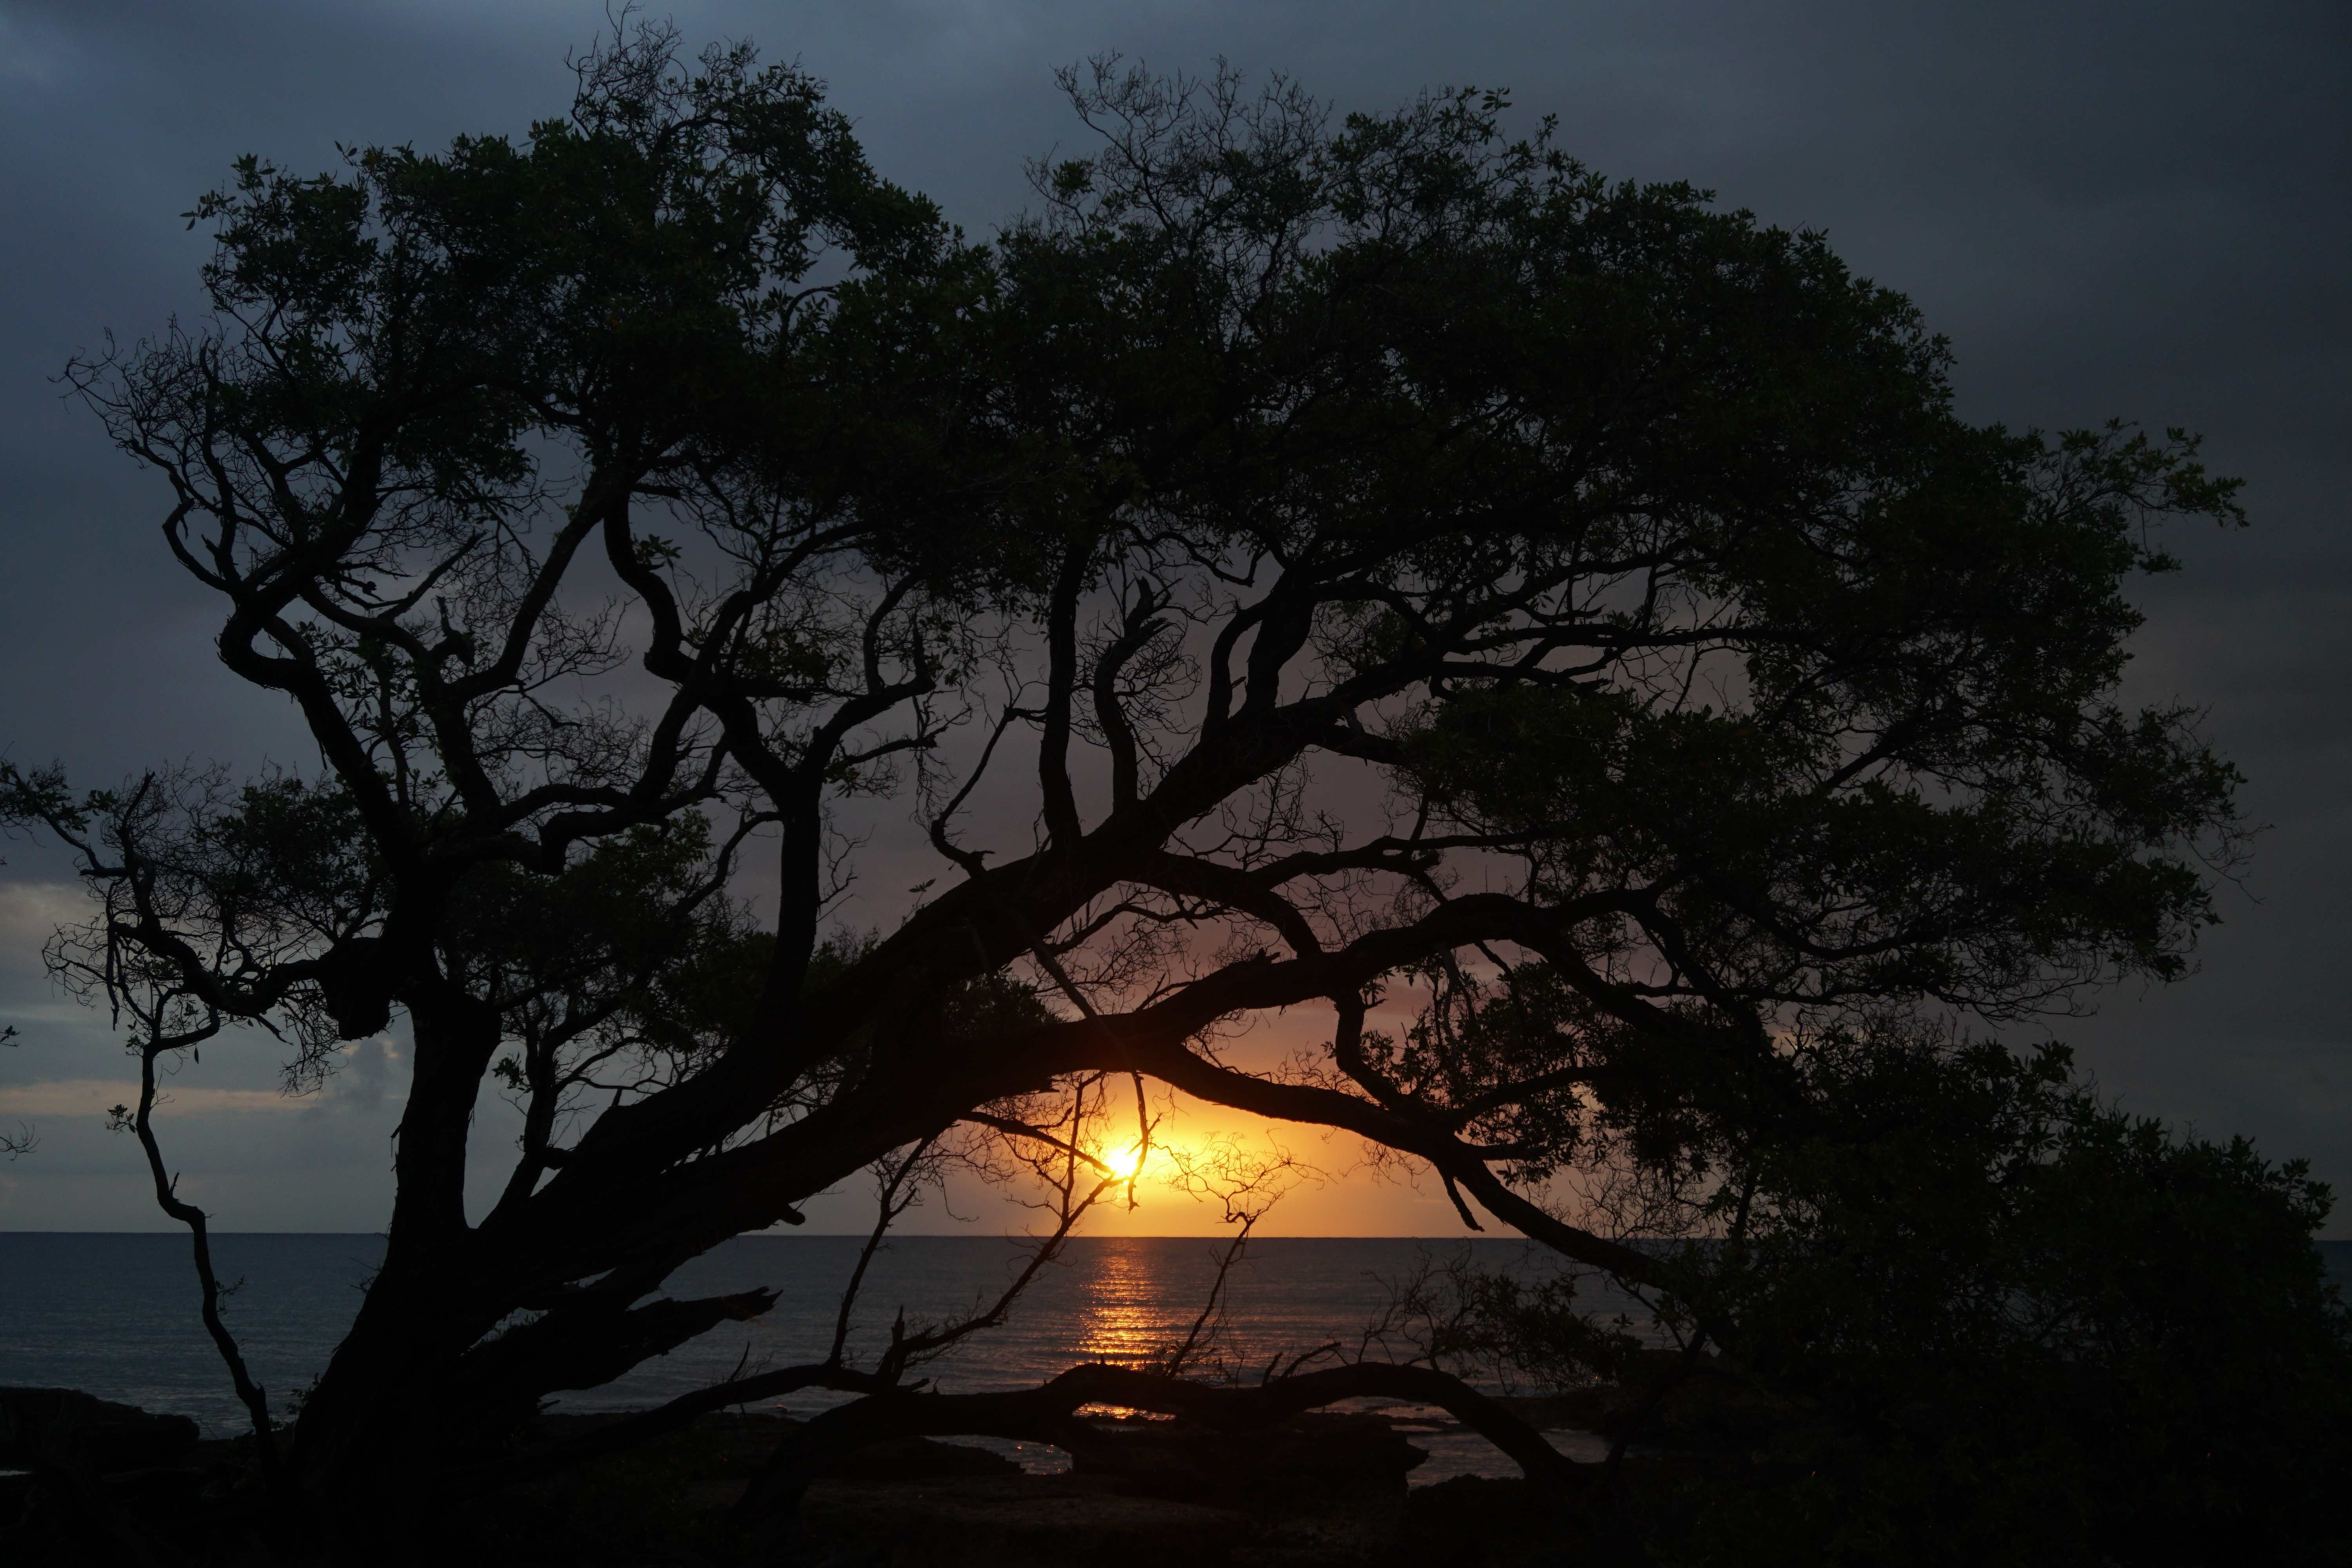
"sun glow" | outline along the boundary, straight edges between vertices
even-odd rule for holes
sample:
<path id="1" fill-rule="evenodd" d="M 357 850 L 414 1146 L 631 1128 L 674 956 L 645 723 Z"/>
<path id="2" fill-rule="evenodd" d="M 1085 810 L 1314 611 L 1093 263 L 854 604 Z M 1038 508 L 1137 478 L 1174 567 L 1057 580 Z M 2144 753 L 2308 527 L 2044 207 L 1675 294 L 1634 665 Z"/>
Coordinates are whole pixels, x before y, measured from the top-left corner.
<path id="1" fill-rule="evenodd" d="M 1149 1151 L 1145 1142 L 1139 1141 L 1122 1149 L 1106 1150 L 1099 1157 L 1102 1167 L 1108 1175 L 1121 1181 L 1132 1181 L 1140 1175 Z"/>

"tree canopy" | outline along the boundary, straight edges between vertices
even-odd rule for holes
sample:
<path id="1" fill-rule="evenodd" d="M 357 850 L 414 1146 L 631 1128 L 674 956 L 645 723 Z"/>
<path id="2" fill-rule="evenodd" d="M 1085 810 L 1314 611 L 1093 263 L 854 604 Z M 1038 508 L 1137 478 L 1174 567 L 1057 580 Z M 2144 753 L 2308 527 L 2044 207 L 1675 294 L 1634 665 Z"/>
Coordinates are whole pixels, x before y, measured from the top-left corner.
<path id="1" fill-rule="evenodd" d="M 1105 60 L 1064 80 L 1096 150 L 1034 169 L 1034 208 L 982 243 L 875 174 L 811 78 L 649 30 L 586 57 L 573 111 L 525 137 L 360 152 L 315 177 L 250 159 L 188 216 L 216 234 L 207 321 L 75 363 L 70 384 L 170 491 L 163 542 L 221 605 L 220 656 L 236 676 L 291 698 L 319 744 L 319 767 L 245 782 L 184 769 L 79 798 L 54 774 L 10 774 L 16 805 L 78 844 L 104 907 L 53 951 L 60 970 L 128 1010 L 148 1063 L 243 1024 L 278 1031 L 298 1085 L 399 1017 L 415 1047 L 384 1269 L 293 1431 L 289 1462 L 325 1518 L 372 1518 L 388 1489 L 472 1462 L 551 1391 L 593 1384 L 772 1298 L 644 1300 L 678 1264 L 852 1176 L 962 1139 L 1090 1159 L 1126 1081 L 1357 1134 L 1430 1166 L 1460 1205 L 1678 1300 L 1721 1338 L 1749 1308 L 1636 1238 L 1706 1223 L 1867 1110 L 1871 1062 L 1913 1060 L 1927 1013 L 2011 1018 L 2121 974 L 2179 975 L 2239 837 L 2232 771 L 2179 710 L 2120 704 L 2135 574 L 2167 571 L 2166 518 L 2243 519 L 2188 436 L 2116 424 L 2056 435 L 1969 424 L 1954 411 L 1948 348 L 1902 296 L 1851 274 L 1821 235 L 1775 229 L 1688 186 L 1609 182 L 1473 90 L 1339 120 L 1294 85 L 1161 78 Z M 845 817 L 928 848 L 938 872 L 896 928 L 860 938 L 833 912 L 868 851 Z M 504 1194 L 469 1222 L 462 1184 L 483 1087 L 517 1096 L 527 1129 Z M 1328 1045 L 1280 1072 L 1236 1066 L 1221 1032 L 1287 1007 L 1330 1008 Z M 1421 1024 L 1395 1037 L 1367 1026 L 1382 990 L 1424 997 Z M 841 1363 L 807 1379 L 888 1392 Z M 1837 1039 L 1851 1083 L 1802 1042 Z"/>

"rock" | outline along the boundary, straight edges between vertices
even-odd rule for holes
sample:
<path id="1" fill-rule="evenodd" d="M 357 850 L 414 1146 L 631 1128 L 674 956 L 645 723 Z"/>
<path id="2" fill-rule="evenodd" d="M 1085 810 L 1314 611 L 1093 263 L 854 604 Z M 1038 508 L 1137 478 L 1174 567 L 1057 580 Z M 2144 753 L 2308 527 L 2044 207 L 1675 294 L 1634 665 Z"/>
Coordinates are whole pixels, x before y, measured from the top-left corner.
<path id="1" fill-rule="evenodd" d="M 0 1388 L 0 1467 L 30 1468 L 47 1464 L 61 1464 L 102 1474 L 169 1466 L 188 1458 L 201 1436 L 196 1424 L 186 1416 L 152 1413 L 67 1389 Z"/>
<path id="2" fill-rule="evenodd" d="M 1255 1431 L 1224 1432 L 1181 1421 L 1128 1421 L 1100 1426 L 1100 1439 L 1073 1455 L 1077 1474 L 1108 1480 L 1129 1495 L 1223 1506 L 1293 1506 L 1310 1500 L 1402 1494 L 1407 1472 L 1427 1458 L 1379 1415 L 1316 1414 Z"/>

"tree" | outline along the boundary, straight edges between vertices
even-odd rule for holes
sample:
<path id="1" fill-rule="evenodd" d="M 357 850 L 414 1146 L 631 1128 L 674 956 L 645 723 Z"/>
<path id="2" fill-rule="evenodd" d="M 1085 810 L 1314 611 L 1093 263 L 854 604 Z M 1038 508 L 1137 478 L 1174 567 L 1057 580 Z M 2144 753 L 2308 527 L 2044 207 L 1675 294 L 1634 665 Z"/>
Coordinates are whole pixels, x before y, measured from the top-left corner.
<path id="1" fill-rule="evenodd" d="M 2063 1046 L 2020 1056 L 2000 1046 L 1879 1028 L 1811 1031 L 1790 1042 L 1791 1113 L 1769 1125 L 1723 1119 L 1678 1130 L 1678 1158 L 1716 1166 L 1720 1180 L 1647 1195 L 1649 1233 L 1669 1283 L 1650 1294 L 1671 1342 L 1654 1349 L 1590 1310 L 1574 1275 L 1479 1268 L 1466 1255 L 1433 1262 L 1399 1283 L 1396 1311 L 1428 1360 L 1459 1373 L 1581 1400 L 1623 1449 L 1637 1439 L 1717 1453 L 1675 1499 L 1649 1499 L 1645 1548 L 1662 1561 L 1699 1563 L 2336 1563 L 2348 1542 L 2332 1481 L 2352 1458 L 2352 1320 L 2312 1243 L 2333 1202 L 2303 1163 L 2270 1163 L 2243 1138 L 2211 1143 L 2117 1112 L 2078 1077 Z"/>
<path id="2" fill-rule="evenodd" d="M 2175 710 L 2117 708 L 2133 573 L 2170 568 L 2149 531 L 2166 514 L 2241 515 L 2181 433 L 2018 434 L 1954 416 L 1944 347 L 1901 297 L 1849 275 L 1820 236 L 1772 230 L 1686 186 L 1613 184 L 1501 126 L 1504 100 L 1466 91 L 1337 123 L 1296 87 L 1157 79 L 1106 61 L 1065 81 L 1100 151 L 1035 171 L 1040 208 L 982 247 L 871 172 L 812 81 L 733 49 L 678 69 L 674 37 L 651 30 L 588 56 L 571 118 L 431 154 L 373 149 L 310 179 L 250 159 L 190 216 L 215 226 L 212 322 L 74 364 L 70 384 L 171 489 L 165 544 L 225 608 L 218 648 L 233 672 L 295 700 L 321 750 L 317 772 L 254 782 L 165 773 L 43 816 L 79 847 L 104 909 L 58 961 L 129 1011 L 149 1060 L 251 1023 L 289 1040 L 298 1078 L 401 1016 L 414 1041 L 384 1268 L 293 1430 L 287 1485 L 343 1532 L 482 1458 L 551 1391 L 595 1384 L 771 1297 L 638 1303 L 680 1263 L 855 1174 L 962 1133 L 1093 1159 L 1093 1124 L 1053 1135 L 1024 1114 L 1039 1096 L 1108 1086 L 1150 1079 L 1219 1104 L 1347 1130 L 1431 1167 L 1454 1196 L 1585 1263 L 1670 1287 L 1658 1258 L 1550 1196 L 1579 1163 L 1673 1179 L 1677 1121 L 1795 1115 L 1788 1029 L 1918 1003 L 2013 1013 L 2116 973 L 2178 973 L 2233 834 L 2232 774 Z M 901 801 L 941 868 L 901 925 L 864 942 L 827 928 L 858 848 L 839 820 Z M 501 1199 L 469 1224 L 461 1183 L 477 1097 L 502 1080 L 530 1129 Z M 1221 1060 L 1218 1031 L 1255 1013 L 1331 1006 L 1329 1049 L 1282 1074 Z M 1382 984 L 1433 985 L 1427 1026 L 1400 1041 L 1365 1027 Z M 1489 1030 L 1455 1005 L 1506 977 L 1541 1027 Z M 726 891 L 755 852 L 779 889 L 761 925 Z M 778 1377 L 893 1394 L 838 1362 Z"/>
<path id="3" fill-rule="evenodd" d="M 2352 1452 L 2352 1321 L 2311 1242 L 2332 1204 L 2303 1163 L 2269 1163 L 2242 1138 L 2211 1143 L 2116 1111 L 2072 1079 L 2063 1049 L 2022 1061 L 1996 1047 L 1861 1051 L 1851 1039 L 1809 1046 L 1807 1070 L 1843 1123 L 1759 1153 L 1755 1169 L 1758 1218 L 1741 1245 L 1709 1261 L 1713 1287 L 1731 1300 L 1738 1373 L 1810 1410 L 1816 1429 L 1807 1484 L 1713 1509 L 1700 1556 L 1726 1562 L 2081 1563 L 2334 1562 L 2352 1542 L 2330 1494 Z"/>

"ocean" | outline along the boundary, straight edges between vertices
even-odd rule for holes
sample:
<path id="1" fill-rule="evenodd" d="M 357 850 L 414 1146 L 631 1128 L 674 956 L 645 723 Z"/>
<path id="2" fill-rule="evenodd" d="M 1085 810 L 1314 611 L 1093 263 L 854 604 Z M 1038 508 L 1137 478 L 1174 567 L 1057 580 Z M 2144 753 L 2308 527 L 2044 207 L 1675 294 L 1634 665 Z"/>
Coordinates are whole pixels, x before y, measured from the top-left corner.
<path id="1" fill-rule="evenodd" d="M 67 1386 L 137 1406 L 194 1416 L 211 1436 L 241 1430 L 245 1419 L 199 1319 L 185 1234 L 0 1233 L 0 1385 Z M 1034 1283 L 1003 1327 L 983 1332 L 924 1371 L 949 1393 L 1031 1386 L 1081 1361 L 1129 1359 L 1182 1338 L 1209 1293 L 1223 1239 L 1081 1237 Z M 840 1295 L 862 1237 L 764 1234 L 734 1239 L 685 1267 L 667 1283 L 674 1297 L 772 1288 L 781 1300 L 763 1318 L 720 1327 L 607 1385 L 560 1395 L 558 1409 L 586 1413 L 645 1407 L 748 1370 L 822 1361 L 830 1343 Z M 1425 1242 L 1394 1238 L 1269 1238 L 1255 1241 L 1231 1280 L 1227 1354 L 1248 1366 L 1330 1342 L 1353 1343 L 1391 1299 L 1392 1283 L 1466 1247 L 1480 1265 L 1538 1269 L 1551 1266 L 1521 1241 Z M 253 1373 L 279 1407 L 314 1378 L 352 1318 L 383 1246 L 375 1235 L 229 1234 L 214 1237 L 215 1265 L 225 1281 L 242 1281 L 224 1310 Z M 1024 1257 L 1012 1242 L 989 1237 L 897 1237 L 870 1271 L 856 1314 L 850 1355 L 870 1361 L 901 1307 L 910 1326 L 967 1313 L 1002 1290 Z M 1513 1475 L 1517 1468 L 1472 1433 L 1421 1440 L 1433 1457 L 1412 1475 L 1418 1485 L 1462 1473 Z M 2322 1243 L 2333 1278 L 2352 1285 L 2352 1242 Z M 1056 1452 L 992 1443 L 1039 1471 L 1060 1468 Z M 839 1397 L 810 1391 L 768 1407 L 808 1415 Z M 1552 1440 L 1578 1458 L 1599 1457 L 1599 1439 L 1557 1432 Z M 1638 1310 L 1615 1296 L 1591 1292 L 1585 1299 L 1601 1310 Z"/>

